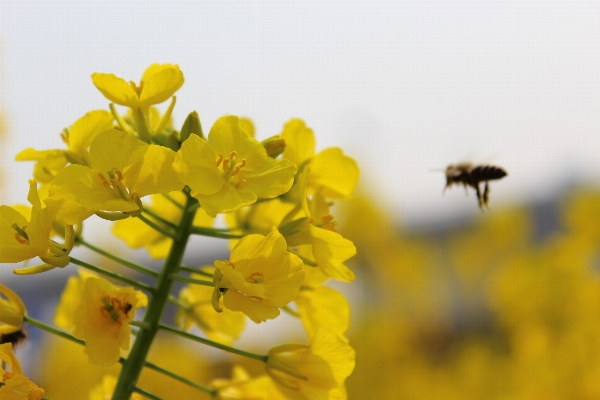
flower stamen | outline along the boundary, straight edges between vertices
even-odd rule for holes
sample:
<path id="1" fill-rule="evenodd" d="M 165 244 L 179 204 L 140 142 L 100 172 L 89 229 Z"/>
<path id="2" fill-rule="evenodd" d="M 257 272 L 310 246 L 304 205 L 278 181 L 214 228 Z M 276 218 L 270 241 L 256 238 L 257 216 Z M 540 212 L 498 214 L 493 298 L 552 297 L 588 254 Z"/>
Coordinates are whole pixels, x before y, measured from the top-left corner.
<path id="1" fill-rule="evenodd" d="M 27 244 L 29 243 L 29 239 L 27 234 L 24 230 L 28 227 L 25 224 L 22 228 L 20 227 L 19 227 L 17 223 L 14 223 L 10 226 L 16 231 L 15 235 L 15 239 L 21 244 Z"/>

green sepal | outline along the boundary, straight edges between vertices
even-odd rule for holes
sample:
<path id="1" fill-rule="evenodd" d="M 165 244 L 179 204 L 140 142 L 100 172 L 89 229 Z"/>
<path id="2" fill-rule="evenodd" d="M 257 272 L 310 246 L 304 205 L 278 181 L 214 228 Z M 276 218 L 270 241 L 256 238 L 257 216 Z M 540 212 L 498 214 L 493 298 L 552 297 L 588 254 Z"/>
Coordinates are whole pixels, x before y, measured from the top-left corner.
<path id="1" fill-rule="evenodd" d="M 199 117 L 198 112 L 194 111 L 189 114 L 184 123 L 181 129 L 180 138 L 181 144 L 192 134 L 197 134 L 200 138 L 205 139 Z"/>
<path id="2" fill-rule="evenodd" d="M 164 146 L 171 149 L 176 152 L 180 149 L 181 145 L 181 141 L 180 141 L 178 132 L 176 131 L 172 131 L 168 136 L 167 134 L 164 144 Z"/>

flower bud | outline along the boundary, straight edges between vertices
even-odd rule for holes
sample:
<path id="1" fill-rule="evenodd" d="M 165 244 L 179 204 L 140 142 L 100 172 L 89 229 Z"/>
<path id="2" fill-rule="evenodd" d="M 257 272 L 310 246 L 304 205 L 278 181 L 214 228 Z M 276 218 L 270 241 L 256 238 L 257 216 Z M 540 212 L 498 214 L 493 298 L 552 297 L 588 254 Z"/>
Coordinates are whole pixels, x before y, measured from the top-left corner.
<path id="1" fill-rule="evenodd" d="M 267 155 L 272 158 L 276 158 L 284 152 L 286 145 L 286 143 L 284 139 L 277 135 L 266 139 L 261 142 L 267 152 Z"/>
<path id="2" fill-rule="evenodd" d="M 180 138 L 182 144 L 188 138 L 190 134 L 197 134 L 200 138 L 205 139 L 201 125 L 198 113 L 194 111 L 189 114 L 184 123 L 181 129 Z"/>

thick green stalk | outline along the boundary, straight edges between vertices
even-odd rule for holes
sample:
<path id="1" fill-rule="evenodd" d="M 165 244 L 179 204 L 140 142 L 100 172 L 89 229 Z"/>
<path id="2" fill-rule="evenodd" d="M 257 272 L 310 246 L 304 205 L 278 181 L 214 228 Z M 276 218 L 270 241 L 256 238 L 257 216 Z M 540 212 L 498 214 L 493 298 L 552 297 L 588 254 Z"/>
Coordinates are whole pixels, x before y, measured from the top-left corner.
<path id="1" fill-rule="evenodd" d="M 175 238 L 168 256 L 158 278 L 154 293 L 149 303 L 147 311 L 143 321 L 147 325 L 147 329 L 140 329 L 127 359 L 124 363 L 116 386 L 111 400 L 126 400 L 130 398 L 143 367 L 148 353 L 160 325 L 160 321 L 171 291 L 174 282 L 171 276 L 177 272 L 180 265 L 191 233 L 191 229 L 196 209 L 197 200 L 189 196 L 178 226 Z"/>

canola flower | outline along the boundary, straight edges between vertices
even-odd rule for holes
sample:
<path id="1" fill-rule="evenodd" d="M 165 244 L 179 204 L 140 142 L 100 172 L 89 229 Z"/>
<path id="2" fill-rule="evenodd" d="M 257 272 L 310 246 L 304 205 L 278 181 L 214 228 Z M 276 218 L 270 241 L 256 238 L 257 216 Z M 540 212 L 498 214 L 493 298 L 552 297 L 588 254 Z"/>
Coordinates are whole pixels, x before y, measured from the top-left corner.
<path id="1" fill-rule="evenodd" d="M 356 162 L 336 147 L 315 154 L 314 137 L 291 129 L 304 124 L 294 120 L 286 125 L 282 134 L 259 141 L 251 120 L 228 115 L 217 119 L 205 139 L 198 112 L 190 112 L 179 130 L 173 126 L 174 96 L 185 80 L 177 64 L 152 64 L 145 70 L 138 84 L 109 73 L 92 73 L 92 83 L 110 103 L 109 110 L 90 110 L 61 134 L 67 149 L 26 149 L 15 156 L 17 161 L 35 161 L 28 199 L 32 208 L 0 206 L 0 262 L 15 263 L 38 257 L 44 264 L 14 270 L 19 275 L 50 273 L 55 268 L 81 267 L 78 276 L 69 276 L 56 310 L 53 325 L 28 316 L 22 301 L 6 285 L 0 287 L 0 334 L 12 334 L 28 324 L 82 347 L 89 364 L 112 370 L 84 391 L 93 399 L 162 398 L 152 392 L 159 389 L 142 377 L 150 370 L 199 392 L 216 398 L 341 399 L 346 397 L 344 382 L 354 367 L 354 353 L 344 336 L 349 326 L 349 305 L 340 292 L 323 286 L 329 277 L 349 283 L 356 276 L 344 263 L 357 252 L 353 244 L 335 231 L 336 222 L 329 211 L 334 201 L 350 199 L 359 176 Z M 234 370 L 233 380 L 215 379 L 208 383 L 198 382 L 177 372 L 178 364 L 161 365 L 150 361 L 153 346 L 163 335 L 175 336 L 195 342 L 265 364 L 266 374 L 254 377 L 240 369 Z M 278 317 L 282 310 L 296 316 L 308 335 L 309 345 L 288 344 L 274 347 L 266 355 L 233 347 L 250 321 L 263 324 Z M 161 269 L 141 265 L 94 244 L 96 233 L 86 229 L 87 221 L 97 217 L 114 222 L 112 233 L 131 248 L 144 248 L 153 259 L 164 260 Z M 214 260 L 214 267 L 183 266 L 184 257 L 196 248 L 188 244 L 194 235 L 232 241 L 231 255 Z M 13 372 L 4 374 L 0 394 L 14 387 L 34 400 L 44 393 L 24 377 L 8 346 L 1 355 Z M 79 259 L 79 247 L 93 251 L 100 257 L 89 262 Z M 174 322 L 163 318 L 168 302 L 178 308 Z M 227 228 L 215 227 L 214 221 L 220 214 L 233 225 Z M 186 283 L 177 296 L 172 293 L 175 282 Z M 153 106 L 172 99 L 164 113 Z M 268 206 L 281 207 L 286 211 L 269 215 Z M 128 107 L 123 113 L 116 106 Z M 113 370 L 120 363 L 120 373 Z"/>
<path id="2" fill-rule="evenodd" d="M 44 390 L 40 388 L 34 383 L 29 380 L 27 376 L 24 376 L 20 363 L 13 351 L 13 347 L 11 343 L 2 343 L 0 347 L 0 399 L 11 400 L 41 400 L 44 395 Z M 3 364 L 7 365 L 10 371 L 4 371 Z"/>

